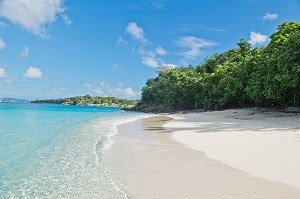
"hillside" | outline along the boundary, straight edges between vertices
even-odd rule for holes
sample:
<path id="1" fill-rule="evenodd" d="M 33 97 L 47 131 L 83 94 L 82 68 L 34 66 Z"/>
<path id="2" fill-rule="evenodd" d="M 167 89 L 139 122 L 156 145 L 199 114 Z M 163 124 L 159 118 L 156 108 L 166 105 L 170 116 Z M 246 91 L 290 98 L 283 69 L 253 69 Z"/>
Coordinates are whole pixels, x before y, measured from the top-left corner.
<path id="1" fill-rule="evenodd" d="M 150 112 L 170 112 L 178 110 L 211 109 L 215 110 L 238 107 L 261 106 L 272 106 L 287 107 L 289 106 L 300 107 L 300 24 L 296 22 L 286 22 L 278 26 L 278 30 L 270 36 L 270 43 L 266 46 L 253 46 L 248 42 L 242 39 L 237 43 L 237 47 L 228 51 L 208 57 L 202 65 L 177 68 L 163 67 L 158 70 L 158 77 L 148 80 L 145 87 L 142 90 L 142 97 L 140 103 L 131 110 Z"/>
<path id="2" fill-rule="evenodd" d="M 30 101 L 24 99 L 10 98 L 0 98 L 0 103 L 30 103 Z"/>
<path id="3" fill-rule="evenodd" d="M 137 104 L 137 100 L 131 100 L 123 99 L 112 97 L 99 97 L 97 96 L 95 97 L 88 95 L 84 96 L 79 96 L 61 99 L 40 100 L 35 100 L 30 103 L 41 103 L 56 104 L 73 105 L 77 105 L 96 106 L 107 106 L 126 107 L 131 107 Z"/>

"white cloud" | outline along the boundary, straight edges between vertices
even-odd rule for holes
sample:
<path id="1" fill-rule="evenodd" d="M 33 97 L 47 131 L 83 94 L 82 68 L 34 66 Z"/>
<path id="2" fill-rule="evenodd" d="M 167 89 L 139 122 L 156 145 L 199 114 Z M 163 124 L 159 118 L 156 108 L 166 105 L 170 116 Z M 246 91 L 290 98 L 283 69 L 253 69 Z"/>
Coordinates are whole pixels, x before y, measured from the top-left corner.
<path id="1" fill-rule="evenodd" d="M 127 98 L 133 97 L 137 95 L 138 94 L 134 91 L 133 90 L 132 88 L 128 87 L 118 87 L 114 90 L 121 96 L 125 96 Z"/>
<path id="2" fill-rule="evenodd" d="M 6 73 L 5 68 L 1 68 L 0 66 L 0 78 L 4 78 L 7 77 L 7 71 Z"/>
<path id="3" fill-rule="evenodd" d="M 1 78 L 3 83 L 8 84 L 12 83 L 12 79 L 10 77 L 9 78 L 7 73 L 5 69 L 6 68 L 0 67 L 0 78 Z"/>
<path id="4" fill-rule="evenodd" d="M 188 49 L 182 53 L 181 54 L 185 57 L 194 59 L 200 55 L 200 50 L 205 47 L 216 46 L 217 44 L 215 42 L 198 38 L 193 36 L 184 36 L 186 37 L 181 37 L 180 39 L 176 41 L 177 46 Z"/>
<path id="5" fill-rule="evenodd" d="M 6 49 L 6 44 L 0 37 L 0 50 L 4 49 L 5 47 Z"/>
<path id="6" fill-rule="evenodd" d="M 144 56 L 146 57 L 142 57 L 142 63 L 145 65 L 152 67 L 159 67 L 159 63 L 158 62 L 155 58 L 155 56 Z"/>
<path id="7" fill-rule="evenodd" d="M 158 46 L 155 50 L 156 53 L 160 55 L 166 55 L 167 53 L 167 52 L 162 46 Z"/>
<path id="8" fill-rule="evenodd" d="M 226 30 L 219 28 L 214 28 L 206 26 L 199 24 L 193 24 L 189 25 L 182 25 L 181 29 L 180 27 L 181 31 L 187 32 L 194 31 L 205 30 L 209 31 L 222 32 L 226 32 Z"/>
<path id="9" fill-rule="evenodd" d="M 249 43 L 253 45 L 262 44 L 268 40 L 268 36 L 266 35 L 265 35 L 252 31 L 250 37 Z"/>
<path id="10" fill-rule="evenodd" d="M 268 12 L 264 15 L 263 20 L 270 20 L 268 21 L 274 20 L 278 18 L 278 14 L 276 13 L 272 13 Z"/>
<path id="11" fill-rule="evenodd" d="M 178 66 L 174 64 L 165 64 L 164 60 L 157 58 L 155 53 L 150 51 L 146 51 L 142 54 L 141 55 L 142 63 L 147 66 L 156 68 L 161 67 L 168 67 L 166 66 L 174 68 Z"/>
<path id="12" fill-rule="evenodd" d="M 121 36 L 120 36 L 117 41 L 117 43 L 116 41 L 117 45 L 123 45 L 121 44 L 128 45 L 128 42 Z"/>
<path id="13" fill-rule="evenodd" d="M 157 57 L 160 56 L 158 55 L 163 56 L 167 54 L 167 51 L 161 46 L 157 46 L 157 48 L 155 49 L 147 49 L 146 46 L 150 43 L 145 36 L 145 34 L 143 28 L 139 27 L 136 22 L 132 22 L 127 25 L 125 32 L 131 36 L 135 40 L 139 41 L 137 50 L 134 48 L 139 55 L 140 55 L 142 63 L 143 64 L 147 66 L 156 68 L 162 66 L 165 62 L 161 59 Z M 122 38 L 124 37 L 119 37 L 117 41 L 117 44 L 129 44 Z"/>
<path id="14" fill-rule="evenodd" d="M 126 28 L 126 33 L 132 36 L 133 38 L 134 39 L 142 43 L 145 43 L 146 41 L 145 34 L 143 28 L 139 27 L 136 22 L 132 22 L 128 24 Z"/>
<path id="15" fill-rule="evenodd" d="M 29 52 L 29 48 L 26 46 L 25 46 L 20 55 L 23 59 L 24 58 L 28 57 Z"/>
<path id="16" fill-rule="evenodd" d="M 38 68 L 33 67 L 29 67 L 26 71 L 27 72 L 23 73 L 23 77 L 28 78 L 32 78 L 37 79 L 42 78 L 43 75 L 41 70 Z"/>
<path id="17" fill-rule="evenodd" d="M 122 0 L 125 1 L 124 4 L 125 5 L 129 7 L 134 10 L 149 9 L 154 9 L 156 10 L 165 9 L 165 8 L 167 4 L 168 0 Z"/>
<path id="18" fill-rule="evenodd" d="M 51 85 L 52 89 L 52 91 L 61 92 L 65 93 L 69 90 L 68 89 L 60 85 Z"/>
<path id="19" fill-rule="evenodd" d="M 112 96 L 110 95 L 112 91 L 111 86 L 103 82 L 100 82 L 100 84 L 96 85 L 91 84 L 90 88 L 92 88 L 94 93 L 96 93 L 98 95 L 105 96 L 103 97 Z"/>
<path id="20" fill-rule="evenodd" d="M 36 35 L 44 37 L 46 33 L 47 24 L 48 25 L 56 21 L 57 17 L 62 15 L 65 11 L 64 0 L 0 0 L 0 15 L 13 23 L 21 26 L 25 28 L 29 31 Z M 70 22 L 67 17 L 62 16 L 65 22 L 68 23 Z"/>
<path id="21" fill-rule="evenodd" d="M 155 67 L 155 68 L 160 66 L 164 63 L 163 62 L 162 60 L 157 58 L 156 55 L 156 53 L 148 50 L 146 50 L 141 47 L 140 47 L 138 51 L 139 54 L 141 55 L 142 63 L 147 66 L 151 67 Z"/>
<path id="22" fill-rule="evenodd" d="M 137 97 L 140 93 L 135 91 L 130 87 L 126 86 L 122 83 L 118 83 L 118 85 L 116 86 L 111 86 L 110 84 L 103 82 L 99 82 L 101 83 L 88 83 L 84 84 L 84 86 L 88 91 L 91 95 L 99 95 L 105 97 L 109 96 L 123 98 L 130 98 Z"/>
<path id="23" fill-rule="evenodd" d="M 69 16 L 65 14 L 62 14 L 60 15 L 66 25 L 67 24 L 69 26 L 73 23 Z"/>

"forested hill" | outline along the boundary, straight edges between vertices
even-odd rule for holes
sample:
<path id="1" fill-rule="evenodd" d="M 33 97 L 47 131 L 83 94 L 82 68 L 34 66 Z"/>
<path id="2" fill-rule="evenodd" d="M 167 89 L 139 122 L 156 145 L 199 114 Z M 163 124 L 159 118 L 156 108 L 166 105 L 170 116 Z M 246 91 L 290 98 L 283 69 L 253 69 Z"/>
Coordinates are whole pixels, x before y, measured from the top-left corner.
<path id="1" fill-rule="evenodd" d="M 137 100 L 129 100 L 112 97 L 95 97 L 88 95 L 84 96 L 79 96 L 61 99 L 43 100 L 37 100 L 30 102 L 33 103 L 42 103 L 55 104 L 74 105 L 78 105 L 97 106 L 108 106 L 127 107 L 131 107 L 137 104 Z"/>
<path id="2" fill-rule="evenodd" d="M 132 110 L 155 112 L 170 112 L 178 110 L 188 110 L 201 108 L 218 110 L 226 108 L 256 106 L 295 106 L 299 107 L 300 103 L 300 24 L 295 22 L 286 22 L 278 26 L 278 31 L 271 35 L 269 44 L 265 47 L 251 47 L 250 43 L 242 39 L 237 43 L 237 47 L 220 54 L 215 54 L 205 60 L 202 65 L 193 67 L 171 68 L 166 67 L 158 69 L 158 77 L 148 80 L 145 87 L 142 90 L 142 97 L 140 103 Z"/>

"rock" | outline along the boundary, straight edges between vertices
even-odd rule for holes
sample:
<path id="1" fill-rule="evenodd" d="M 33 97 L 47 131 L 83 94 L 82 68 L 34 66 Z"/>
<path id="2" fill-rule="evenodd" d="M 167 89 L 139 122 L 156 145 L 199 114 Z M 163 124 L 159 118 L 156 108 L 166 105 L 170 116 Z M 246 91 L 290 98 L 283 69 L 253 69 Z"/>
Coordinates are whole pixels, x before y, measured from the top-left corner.
<path id="1" fill-rule="evenodd" d="M 283 112 L 290 113 L 300 113 L 300 108 L 296 107 L 289 107 L 285 109 L 284 108 Z"/>

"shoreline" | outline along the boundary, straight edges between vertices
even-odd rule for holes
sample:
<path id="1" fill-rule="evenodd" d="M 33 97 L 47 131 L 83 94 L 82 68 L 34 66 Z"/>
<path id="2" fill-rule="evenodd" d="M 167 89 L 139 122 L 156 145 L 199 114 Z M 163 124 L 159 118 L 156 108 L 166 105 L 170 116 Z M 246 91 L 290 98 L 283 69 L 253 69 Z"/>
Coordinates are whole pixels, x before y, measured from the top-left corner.
<path id="1" fill-rule="evenodd" d="M 279 183 L 260 178 L 256 178 L 244 171 L 230 166 L 207 156 L 204 152 L 187 147 L 182 143 L 173 140 L 176 131 L 185 129 L 170 129 L 166 124 L 176 122 L 177 118 L 173 119 L 165 116 L 153 116 L 151 117 L 120 125 L 118 127 L 119 134 L 114 137 L 114 143 L 104 159 L 105 165 L 112 170 L 120 185 L 129 197 L 134 198 L 196 198 L 200 196 L 204 198 L 300 198 L 300 190 L 283 183 Z"/>
<path id="2" fill-rule="evenodd" d="M 71 104 L 55 103 L 38 103 L 28 102 L 31 104 L 50 104 L 55 105 L 70 106 L 77 106 L 81 107 L 79 106 L 86 107 L 98 107 L 113 108 L 120 108 L 122 110 L 124 108 L 130 108 L 130 106 L 117 106 L 117 105 L 115 106 L 111 105 L 95 104 Z M 18 103 L 16 102 L 0 102 L 1 103 Z"/>

